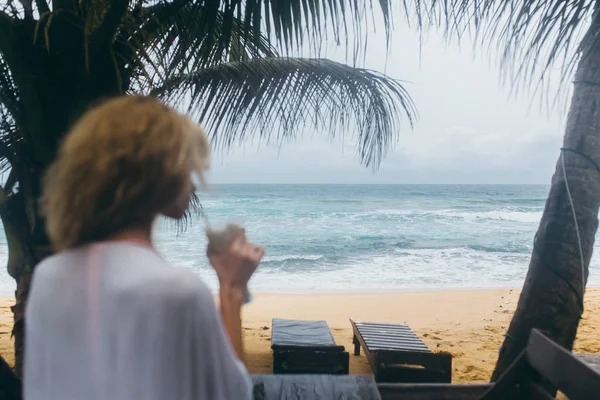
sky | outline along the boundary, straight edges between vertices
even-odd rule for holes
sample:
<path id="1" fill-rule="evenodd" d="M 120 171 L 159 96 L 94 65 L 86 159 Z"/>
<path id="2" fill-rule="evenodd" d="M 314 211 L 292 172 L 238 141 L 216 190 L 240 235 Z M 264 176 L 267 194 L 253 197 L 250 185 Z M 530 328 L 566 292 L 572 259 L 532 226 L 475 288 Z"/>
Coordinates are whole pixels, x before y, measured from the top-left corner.
<path id="1" fill-rule="evenodd" d="M 414 129 L 404 127 L 394 148 L 385 158 L 376 172 L 361 165 L 355 151 L 355 142 L 351 136 L 334 142 L 326 136 L 307 133 L 293 142 L 280 145 L 260 146 L 246 144 L 227 153 L 214 155 L 208 178 L 210 183 L 309 183 L 332 184 L 548 184 L 553 173 L 561 145 L 567 108 L 556 107 L 550 112 L 539 107 L 538 99 L 526 93 L 511 94 L 510 88 L 501 84 L 499 67 L 482 51 L 474 51 L 471 45 L 449 45 L 439 33 L 430 31 L 420 43 L 416 30 L 396 25 L 388 54 L 383 31 L 370 34 L 365 60 L 362 66 L 385 73 L 391 77 L 407 81 L 406 86 L 417 107 L 419 118 Z M 325 57 L 340 62 L 347 62 L 345 51 L 330 45 Z"/>

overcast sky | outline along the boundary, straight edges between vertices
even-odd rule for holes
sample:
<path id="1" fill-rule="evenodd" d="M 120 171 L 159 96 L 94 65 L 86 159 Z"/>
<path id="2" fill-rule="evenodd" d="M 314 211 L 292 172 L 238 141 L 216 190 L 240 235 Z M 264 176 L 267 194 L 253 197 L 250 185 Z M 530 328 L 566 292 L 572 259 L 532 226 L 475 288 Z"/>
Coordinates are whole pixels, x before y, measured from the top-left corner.
<path id="1" fill-rule="evenodd" d="M 393 34 L 391 50 L 386 62 L 385 38 L 383 33 L 370 35 L 365 67 L 387 73 L 391 77 L 411 81 L 406 86 L 418 108 L 419 120 L 414 130 L 404 129 L 394 151 L 387 156 L 376 173 L 360 165 L 351 137 L 344 142 L 330 140 L 325 136 L 305 136 L 290 144 L 259 148 L 249 145 L 214 158 L 209 178 L 212 183 L 540 183 L 548 184 L 558 156 L 564 127 L 566 110 L 558 107 L 551 116 L 540 110 L 536 102 L 532 108 L 531 97 L 524 93 L 519 96 L 509 96 L 509 88 L 500 85 L 498 68 L 481 52 L 473 53 L 471 47 L 447 45 L 441 36 L 432 31 L 426 38 L 419 54 L 419 40 L 416 32 L 407 28 L 396 28 Z M 327 50 L 328 58 L 342 62 L 346 61 L 344 51 Z"/>

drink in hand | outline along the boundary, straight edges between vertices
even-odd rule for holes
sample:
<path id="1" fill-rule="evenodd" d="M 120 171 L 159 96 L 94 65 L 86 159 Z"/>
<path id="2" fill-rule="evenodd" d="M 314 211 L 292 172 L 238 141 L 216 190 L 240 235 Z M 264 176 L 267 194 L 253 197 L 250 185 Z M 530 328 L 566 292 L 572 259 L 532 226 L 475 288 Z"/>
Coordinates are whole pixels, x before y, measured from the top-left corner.
<path id="1" fill-rule="evenodd" d="M 237 224 L 229 223 L 222 229 L 217 229 L 207 226 L 206 231 L 208 242 L 208 252 L 220 253 L 226 251 L 232 244 L 237 235 L 244 229 Z M 249 303 L 252 299 L 252 297 L 246 288 L 244 303 Z"/>

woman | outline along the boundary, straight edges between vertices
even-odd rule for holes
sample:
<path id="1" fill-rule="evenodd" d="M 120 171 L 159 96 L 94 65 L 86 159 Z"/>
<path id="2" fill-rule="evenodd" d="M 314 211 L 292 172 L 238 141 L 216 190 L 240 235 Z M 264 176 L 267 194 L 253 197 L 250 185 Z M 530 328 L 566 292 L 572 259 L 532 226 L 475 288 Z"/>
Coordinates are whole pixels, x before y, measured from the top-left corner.
<path id="1" fill-rule="evenodd" d="M 42 202 L 47 221 L 47 231 L 57 254 L 43 261 L 36 268 L 26 313 L 26 345 L 24 379 L 24 393 L 27 400 L 93 400 L 150 400 L 251 399 L 251 384 L 243 363 L 240 313 L 247 282 L 262 258 L 263 249 L 248 242 L 242 232 L 225 252 L 208 255 L 220 281 L 220 317 L 209 289 L 190 269 L 171 268 L 153 248 L 152 225 L 160 215 L 176 219 L 185 216 L 194 187 L 192 177 L 195 173 L 201 178 L 208 167 L 209 145 L 205 133 L 186 117 L 148 97 L 133 96 L 113 99 L 85 114 L 67 136 L 54 163 L 48 170 Z"/>

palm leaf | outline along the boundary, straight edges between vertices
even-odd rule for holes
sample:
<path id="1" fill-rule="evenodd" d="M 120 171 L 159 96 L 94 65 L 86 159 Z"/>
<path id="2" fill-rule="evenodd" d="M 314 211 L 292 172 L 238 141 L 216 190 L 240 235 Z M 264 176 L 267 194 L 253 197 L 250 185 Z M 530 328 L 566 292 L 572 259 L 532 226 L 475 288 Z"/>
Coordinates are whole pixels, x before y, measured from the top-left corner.
<path id="1" fill-rule="evenodd" d="M 358 154 L 363 164 L 377 168 L 385 153 L 394 143 L 404 117 L 412 127 L 416 112 L 413 102 L 400 82 L 373 71 L 358 69 L 328 60 L 288 58 L 262 58 L 243 62 L 222 64 L 170 79 L 163 85 L 154 89 L 152 93 L 168 101 L 179 104 L 188 102 L 190 112 L 197 116 L 212 134 L 213 145 L 218 149 L 225 149 L 253 136 L 268 142 L 274 140 L 278 142 L 296 137 L 306 125 L 311 125 L 316 131 L 323 130 L 334 137 L 349 132 L 356 132 Z"/>
<path id="2" fill-rule="evenodd" d="M 19 92 L 13 80 L 9 69 L 4 59 L 0 57 L 0 173 L 4 173 L 10 166 L 10 164 L 16 162 L 17 155 L 19 151 L 17 146 L 21 146 L 24 140 L 23 136 L 25 123 L 24 122 L 23 106 L 20 101 Z"/>
<path id="3" fill-rule="evenodd" d="M 214 12 L 202 4 L 184 1 L 163 2 L 144 8 L 132 10 L 126 22 L 122 28 L 115 44 L 119 56 L 134 72 L 132 77 L 138 84 L 130 90 L 145 90 L 148 86 L 173 76 L 229 61 L 240 61 L 258 57 L 275 56 L 276 52 L 266 37 L 259 32 L 256 37 L 254 31 L 239 18 L 227 18 L 227 14 L 219 10 Z"/>
<path id="4" fill-rule="evenodd" d="M 0 57 L 0 103 L 5 109 L 5 111 L 11 115 L 11 119 L 17 119 L 23 117 L 22 112 L 22 106 L 19 97 L 19 92 L 13 80 L 7 64 L 4 59 L 5 58 Z"/>
<path id="5" fill-rule="evenodd" d="M 561 84 L 559 89 L 563 89 L 565 84 L 572 75 L 578 59 L 587 47 L 600 45 L 599 37 L 595 37 L 582 40 L 585 30 L 592 20 L 599 17 L 594 11 L 594 7 L 598 2 L 591 0 L 448 0 L 444 1 L 431 0 L 410 2 L 404 1 L 409 14 L 416 15 L 423 26 L 434 26 L 443 28 L 448 38 L 461 38 L 467 33 L 471 34 L 477 44 L 485 46 L 493 57 L 497 57 L 501 68 L 503 80 L 510 80 L 514 89 L 525 88 L 533 90 L 533 94 L 549 95 L 551 78 L 556 70 L 560 71 Z"/>
<path id="6" fill-rule="evenodd" d="M 0 105 L 0 173 L 3 173 L 10 168 L 10 165 L 16 162 L 18 151 L 18 147 L 22 141 L 19 131 L 10 112 L 5 107 Z"/>
<path id="7" fill-rule="evenodd" d="M 278 43 L 281 51 L 288 55 L 308 44 L 314 51 L 313 55 L 318 54 L 323 40 L 332 37 L 336 43 L 349 45 L 349 39 L 352 38 L 354 55 L 360 54 L 367 44 L 366 37 L 371 25 L 371 18 L 377 8 L 384 16 L 384 28 L 388 37 L 391 29 L 391 0 L 326 0 L 247 0 L 243 1 L 219 0 L 196 0 L 190 2 L 203 8 L 208 26 L 214 23 L 221 12 L 225 22 L 237 17 L 254 33 L 253 38 L 259 38 L 261 32 L 265 32 L 267 39 L 273 43 Z M 214 42 L 218 45 L 227 46 L 231 38 L 225 30 Z"/>

